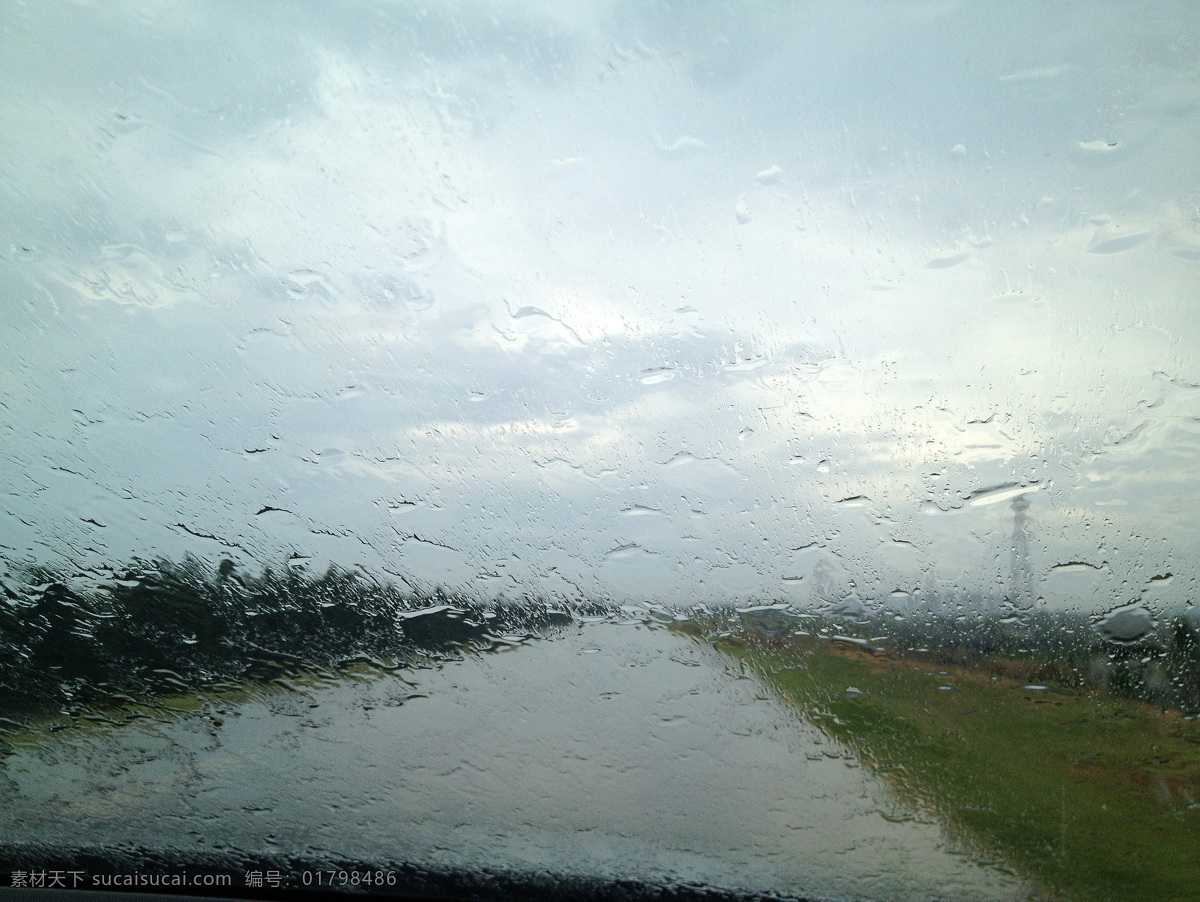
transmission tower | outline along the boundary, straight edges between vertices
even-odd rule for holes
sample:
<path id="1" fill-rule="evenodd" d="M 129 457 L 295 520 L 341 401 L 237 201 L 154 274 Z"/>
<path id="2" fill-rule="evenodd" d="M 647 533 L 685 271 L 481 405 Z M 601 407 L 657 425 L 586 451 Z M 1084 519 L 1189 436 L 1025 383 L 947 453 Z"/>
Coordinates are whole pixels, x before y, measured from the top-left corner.
<path id="1" fill-rule="evenodd" d="M 1026 608 L 1032 607 L 1033 595 L 1032 575 L 1030 571 L 1028 557 L 1028 515 L 1029 503 L 1023 494 L 1014 497 L 1011 504 L 1014 522 L 1011 547 L 1011 602 L 1015 607 Z"/>

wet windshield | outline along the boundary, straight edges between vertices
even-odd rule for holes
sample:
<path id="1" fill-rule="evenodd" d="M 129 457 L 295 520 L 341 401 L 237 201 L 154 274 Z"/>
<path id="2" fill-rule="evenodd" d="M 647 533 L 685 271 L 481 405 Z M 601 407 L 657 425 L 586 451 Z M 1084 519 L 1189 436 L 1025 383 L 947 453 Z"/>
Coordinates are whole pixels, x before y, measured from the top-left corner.
<path id="1" fill-rule="evenodd" d="M 13 3 L 0 12 L 0 286 L 0 886 L 211 887 L 224 895 L 347 888 L 611 898 L 711 892 L 847 899 L 1198 898 L 1200 823 L 1200 307 L 1200 23 L 1191 4 L 784 3 L 472 2 L 331 4 Z"/>

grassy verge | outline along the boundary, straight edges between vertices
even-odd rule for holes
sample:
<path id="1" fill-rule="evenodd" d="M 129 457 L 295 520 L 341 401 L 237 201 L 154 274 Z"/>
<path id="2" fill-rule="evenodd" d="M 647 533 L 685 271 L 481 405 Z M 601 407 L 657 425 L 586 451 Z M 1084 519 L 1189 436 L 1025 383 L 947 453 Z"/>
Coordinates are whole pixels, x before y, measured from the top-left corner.
<path id="1" fill-rule="evenodd" d="M 709 640 L 720 650 L 747 663 L 812 722 L 849 747 L 887 778 L 904 798 L 934 810 L 954 832 L 983 853 L 997 855 L 1044 887 L 1048 897 L 1078 900 L 1200 900 L 1200 723 L 1155 707 L 1097 691 L 1084 694 L 1023 687 L 1022 681 L 983 667 L 953 667 L 919 655 L 894 657 L 842 643 L 805 637 L 779 639 L 727 637 Z"/>

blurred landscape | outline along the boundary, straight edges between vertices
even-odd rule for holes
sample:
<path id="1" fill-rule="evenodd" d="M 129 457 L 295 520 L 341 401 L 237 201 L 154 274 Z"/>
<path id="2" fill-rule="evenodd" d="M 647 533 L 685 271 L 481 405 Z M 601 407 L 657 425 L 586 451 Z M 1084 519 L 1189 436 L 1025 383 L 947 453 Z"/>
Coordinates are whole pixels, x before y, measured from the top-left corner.
<path id="1" fill-rule="evenodd" d="M 1080 612 L 1028 610 L 999 615 L 1000 600 L 926 597 L 871 606 L 843 603 L 802 610 L 782 604 L 683 611 L 581 600 L 480 599 L 402 589 L 363 573 L 331 568 L 319 575 L 289 564 L 244 574 L 225 558 L 215 565 L 190 557 L 180 561 L 134 561 L 87 585 L 39 568 L 6 580 L 0 614 L 0 727 L 27 740 L 79 718 L 103 719 L 106 711 L 197 698 L 269 684 L 286 692 L 304 675 L 354 670 L 394 671 L 521 645 L 582 620 L 646 619 L 713 646 L 778 693 L 811 723 L 888 781 L 901 801 L 894 818 L 934 817 L 980 861 L 998 861 L 1038 884 L 1045 898 L 1116 899 L 1141 891 L 1160 898 L 1195 898 L 1200 874 L 1194 850 L 1200 838 L 1200 631 L 1185 613 L 1156 619 L 1144 611 L 1091 617 Z"/>
<path id="2" fill-rule="evenodd" d="M 111 571 L 111 578 L 73 589 L 71 578 L 36 567 L 4 582 L 0 619 L 0 702 L 5 727 L 14 727 L 27 715 L 71 712 L 163 694 L 356 663 L 396 667 L 421 655 L 458 653 L 510 644 L 585 617 L 618 616 L 622 608 L 606 600 L 477 599 L 462 595 L 400 588 L 360 572 L 331 567 L 320 576 L 290 565 L 243 574 L 227 558 L 214 565 L 191 557 L 180 560 L 135 561 Z M 1102 617 L 1067 611 L 1027 610 L 1001 615 L 994 599 L 959 598 L 952 605 L 930 595 L 919 604 L 828 605 L 804 612 L 782 604 L 719 612 L 651 609 L 661 621 L 692 618 L 766 638 L 790 636 L 840 640 L 872 650 L 968 668 L 1073 692 L 1098 690 L 1193 717 L 1200 712 L 1200 629 L 1187 613 L 1156 619 L 1143 610 Z"/>

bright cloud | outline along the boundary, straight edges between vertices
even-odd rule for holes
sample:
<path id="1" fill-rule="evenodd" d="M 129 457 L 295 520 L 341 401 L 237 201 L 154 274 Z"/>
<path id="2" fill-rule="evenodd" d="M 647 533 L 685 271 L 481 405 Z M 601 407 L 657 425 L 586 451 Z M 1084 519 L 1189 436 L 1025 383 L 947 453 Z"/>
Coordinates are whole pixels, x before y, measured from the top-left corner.
<path id="1" fill-rule="evenodd" d="M 80 567 L 133 554 L 304 554 L 485 592 L 593 593 L 670 601 L 856 594 L 868 602 L 935 576 L 975 592 L 1004 591 L 1015 496 L 1027 496 L 1044 601 L 1099 604 L 1118 586 L 1170 569 L 1161 603 L 1184 603 L 1197 590 L 1194 545 L 1200 230 L 1187 148 L 1200 138 L 1200 86 L 1189 58 L 1163 48 L 1198 40 L 1175 24 L 1158 52 L 1159 22 L 1130 23 L 1102 6 L 1033 33 L 1015 13 L 995 15 L 1002 43 L 957 4 L 879 8 L 837 4 L 730 19 L 704 7 L 661 13 L 603 2 L 588 6 L 444 7 L 426 16 L 401 4 L 371 27 L 351 8 L 322 26 L 260 10 L 241 13 L 234 47 L 218 11 L 168 23 L 109 8 L 67 23 L 53 8 L 13 14 L 20 53 L 7 67 L 0 142 L 9 166 L 0 282 L 13 300 L 2 317 L 6 484 L 0 548 L 12 563 L 57 559 Z M 1073 560 L 1105 563 L 1085 588 L 1058 566 Z M 38 55 L 52 40 L 76 50 L 66 71 Z"/>

